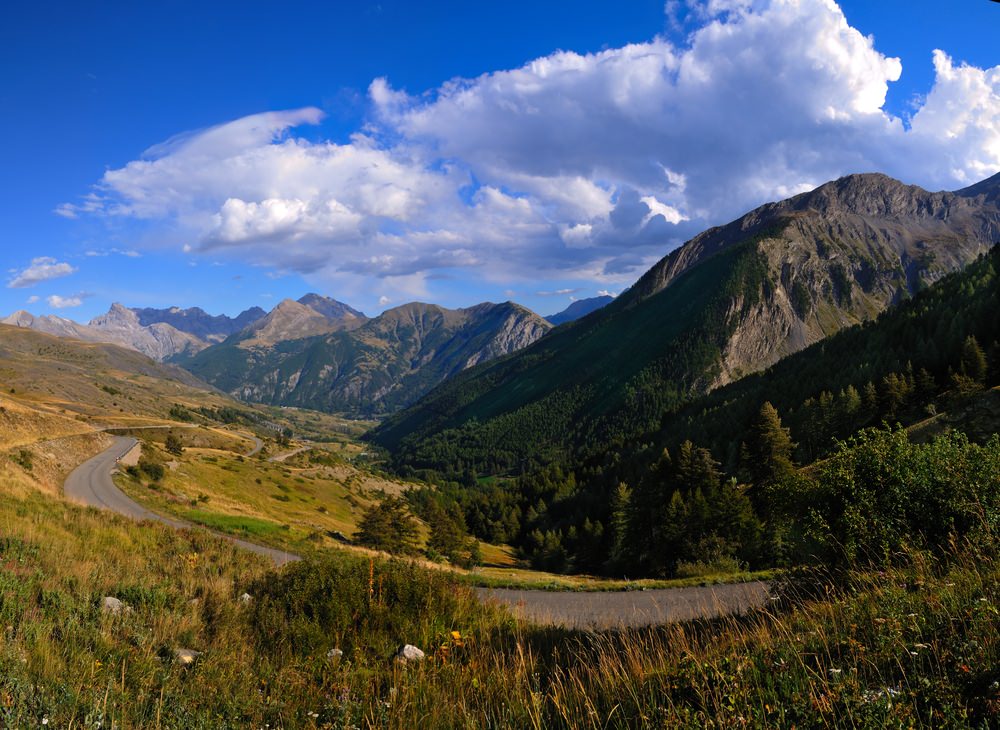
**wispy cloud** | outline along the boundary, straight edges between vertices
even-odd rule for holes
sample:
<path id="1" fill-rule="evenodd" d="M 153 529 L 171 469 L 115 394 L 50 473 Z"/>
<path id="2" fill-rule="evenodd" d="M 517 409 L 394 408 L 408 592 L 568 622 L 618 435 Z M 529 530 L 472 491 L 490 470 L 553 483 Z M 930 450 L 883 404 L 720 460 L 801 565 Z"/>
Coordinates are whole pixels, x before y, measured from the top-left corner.
<path id="1" fill-rule="evenodd" d="M 27 288 L 49 280 L 66 276 L 74 273 L 78 269 L 65 262 L 60 262 L 51 257 L 37 257 L 32 260 L 30 265 L 22 270 L 11 270 L 12 276 L 7 285 L 10 288 Z"/>
<path id="2" fill-rule="evenodd" d="M 546 297 L 572 295 L 577 293 L 581 290 L 578 288 L 565 288 L 551 291 L 546 290 L 534 292 L 538 296 Z"/>
<path id="3" fill-rule="evenodd" d="M 137 258 L 141 257 L 141 253 L 132 249 L 126 249 L 113 248 L 109 249 L 94 249 L 88 250 L 83 254 L 88 257 L 106 257 L 112 255 L 119 255 L 131 258 Z"/>

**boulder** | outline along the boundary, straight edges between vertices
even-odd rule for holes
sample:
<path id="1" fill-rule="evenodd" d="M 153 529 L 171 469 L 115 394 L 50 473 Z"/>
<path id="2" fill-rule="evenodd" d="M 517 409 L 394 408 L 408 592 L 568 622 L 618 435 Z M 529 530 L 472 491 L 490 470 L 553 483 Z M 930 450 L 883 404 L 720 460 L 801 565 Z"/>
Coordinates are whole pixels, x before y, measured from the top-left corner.
<path id="1" fill-rule="evenodd" d="M 112 615 L 119 615 L 125 613 L 131 613 L 131 608 L 119 599 L 111 596 L 104 596 L 101 602 L 101 612 Z"/>
<path id="2" fill-rule="evenodd" d="M 409 644 L 405 644 L 398 649 L 395 655 L 395 661 L 402 664 L 421 661 L 425 658 L 424 652 L 415 646 Z"/>

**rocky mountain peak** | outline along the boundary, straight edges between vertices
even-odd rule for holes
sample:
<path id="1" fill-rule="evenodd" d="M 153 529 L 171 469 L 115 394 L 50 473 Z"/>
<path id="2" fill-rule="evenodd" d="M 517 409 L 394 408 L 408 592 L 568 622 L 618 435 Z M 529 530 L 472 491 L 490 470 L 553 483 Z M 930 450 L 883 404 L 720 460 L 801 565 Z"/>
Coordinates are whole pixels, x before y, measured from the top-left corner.
<path id="1" fill-rule="evenodd" d="M 89 324 L 92 327 L 105 328 L 142 328 L 137 314 L 120 303 L 114 302 L 105 315 L 100 315 L 92 319 Z"/>

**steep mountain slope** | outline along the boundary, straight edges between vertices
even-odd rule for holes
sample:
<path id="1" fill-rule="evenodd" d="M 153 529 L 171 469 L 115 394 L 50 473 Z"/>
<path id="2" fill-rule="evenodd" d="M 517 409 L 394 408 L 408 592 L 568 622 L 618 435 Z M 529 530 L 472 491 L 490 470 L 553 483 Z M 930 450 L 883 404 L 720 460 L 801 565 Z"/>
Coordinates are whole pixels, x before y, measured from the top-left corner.
<path id="1" fill-rule="evenodd" d="M 632 438 L 656 427 L 663 415 L 696 395 L 763 368 L 847 326 L 869 320 L 888 307 L 969 262 L 1000 238 L 1000 175 L 956 193 L 930 193 L 877 174 L 846 177 L 780 203 L 766 205 L 725 226 L 704 232 L 658 263 L 630 289 L 598 313 L 562 328 L 520 353 L 456 377 L 374 431 L 371 438 L 392 450 L 405 446 L 399 458 L 409 466 L 430 462 L 442 443 L 461 439 L 471 450 L 486 442 L 495 447 L 485 471 L 522 469 L 529 459 L 550 457 L 595 441 Z"/>
<path id="2" fill-rule="evenodd" d="M 606 295 L 574 301 L 565 309 L 560 312 L 546 317 L 545 319 L 555 326 L 577 320 L 603 307 L 612 302 L 614 298 L 610 296 Z"/>
<path id="3" fill-rule="evenodd" d="M 348 305 L 329 297 L 325 297 L 314 293 L 308 293 L 297 300 L 298 303 L 308 307 L 330 319 L 343 321 L 348 329 L 359 325 L 368 319 L 362 312 L 354 309 Z"/>
<path id="4" fill-rule="evenodd" d="M 310 294 L 297 301 L 285 299 L 265 316 L 257 320 L 233 337 L 245 348 L 274 345 L 281 342 L 316 336 L 344 329 L 353 329 L 368 320 L 363 314 L 337 301 Z"/>
<path id="5" fill-rule="evenodd" d="M 59 414 L 66 418 L 76 417 L 82 425 L 92 418 L 105 424 L 117 418 L 132 419 L 138 416 L 165 416 L 174 403 L 183 402 L 211 407 L 234 404 L 230 399 L 179 367 L 157 362 L 132 349 L 106 343 L 88 343 L 13 326 L 0 325 L 0 379 L 6 397 L 39 410 Z"/>
<path id="6" fill-rule="evenodd" d="M 106 314 L 96 317 L 89 322 L 88 329 L 96 331 L 93 336 L 94 341 L 110 342 L 134 349 L 154 359 L 162 361 L 179 354 L 193 353 L 207 346 L 204 341 L 193 335 L 179 330 L 169 324 L 158 322 L 143 327 L 136 312 L 115 302 Z"/>
<path id="7" fill-rule="evenodd" d="M 482 304 L 465 309 L 450 310 L 434 305 L 415 303 L 395 308 L 350 330 L 344 328 L 316 337 L 269 340 L 248 331 L 204 351 L 183 363 L 185 367 L 219 388 L 245 400 L 367 415 L 389 412 L 406 405 L 449 376 L 464 369 L 527 346 L 547 332 L 552 326 L 528 310 L 510 302 L 502 304 Z M 300 315 L 299 331 L 315 321 L 287 301 L 283 305 L 290 322 Z"/>

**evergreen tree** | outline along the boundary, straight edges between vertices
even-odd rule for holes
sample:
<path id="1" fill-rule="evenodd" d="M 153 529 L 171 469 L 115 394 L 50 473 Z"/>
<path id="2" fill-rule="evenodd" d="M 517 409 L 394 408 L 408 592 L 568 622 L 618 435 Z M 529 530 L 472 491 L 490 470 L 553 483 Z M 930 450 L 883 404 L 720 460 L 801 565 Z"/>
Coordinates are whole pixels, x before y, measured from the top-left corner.
<path id="1" fill-rule="evenodd" d="M 837 413 L 837 435 L 845 435 L 854 431 L 862 408 L 862 399 L 856 388 L 852 385 L 848 385 L 838 396 Z"/>
<path id="2" fill-rule="evenodd" d="M 166 438 L 165 443 L 165 449 L 171 454 L 177 456 L 181 455 L 183 452 L 183 446 L 179 437 L 173 433 L 169 433 Z"/>
<path id="3" fill-rule="evenodd" d="M 983 386 L 986 382 L 988 367 L 986 356 L 982 348 L 974 336 L 968 336 L 963 343 L 960 373 Z"/>
<path id="4" fill-rule="evenodd" d="M 368 508 L 362 517 L 355 538 L 359 545 L 396 554 L 413 554 L 417 552 L 417 542 L 418 532 L 417 523 L 408 510 L 407 503 L 402 498 L 392 497 Z"/>
<path id="5" fill-rule="evenodd" d="M 764 402 L 751 429 L 748 453 L 749 462 L 746 466 L 752 483 L 759 486 L 782 478 L 794 470 L 791 456 L 794 445 L 791 440 L 788 429 L 783 427 L 779 414 L 770 402 Z"/>
<path id="6" fill-rule="evenodd" d="M 611 566 L 618 566 L 623 565 L 630 551 L 628 543 L 629 539 L 629 528 L 630 506 L 632 492 L 624 482 L 620 482 L 613 495 L 611 508 L 611 524 L 613 544 L 610 559 Z"/>
<path id="7" fill-rule="evenodd" d="M 427 547 L 429 553 L 434 552 L 445 557 L 453 563 L 460 563 L 467 557 L 468 549 L 468 542 L 465 521 L 462 513 L 454 503 L 442 508 L 436 500 L 431 502 L 425 517 L 430 529 Z"/>

